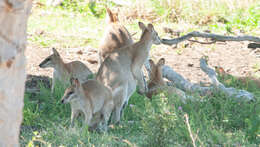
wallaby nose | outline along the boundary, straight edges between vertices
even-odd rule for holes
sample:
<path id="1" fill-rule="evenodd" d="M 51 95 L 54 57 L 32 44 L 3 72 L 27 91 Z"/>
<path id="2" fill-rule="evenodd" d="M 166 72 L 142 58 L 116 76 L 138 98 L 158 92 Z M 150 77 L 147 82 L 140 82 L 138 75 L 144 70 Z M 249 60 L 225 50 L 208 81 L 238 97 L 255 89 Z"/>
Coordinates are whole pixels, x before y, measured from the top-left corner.
<path id="1" fill-rule="evenodd" d="M 42 68 L 42 63 L 40 63 L 39 66 L 40 67 Z"/>
<path id="2" fill-rule="evenodd" d="M 63 100 L 62 98 L 61 103 L 64 104 L 64 99 Z"/>

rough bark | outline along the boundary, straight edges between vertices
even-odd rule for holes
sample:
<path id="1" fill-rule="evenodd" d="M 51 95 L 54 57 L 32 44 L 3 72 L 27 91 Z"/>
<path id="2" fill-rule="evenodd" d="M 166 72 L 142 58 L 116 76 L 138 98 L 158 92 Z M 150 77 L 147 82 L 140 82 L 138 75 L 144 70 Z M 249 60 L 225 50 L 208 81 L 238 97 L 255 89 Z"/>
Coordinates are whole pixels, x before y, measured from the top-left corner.
<path id="1" fill-rule="evenodd" d="M 251 36 L 246 36 L 248 35 L 242 36 L 227 36 L 221 35 L 210 33 L 204 33 L 196 31 L 189 33 L 180 37 L 172 39 L 162 39 L 162 43 L 168 45 L 170 45 L 177 44 L 186 40 L 188 40 L 193 37 L 210 38 L 214 40 L 215 41 L 211 42 L 209 43 L 214 43 L 216 41 L 245 41 L 260 42 L 260 38 L 259 37 Z"/>
<path id="2" fill-rule="evenodd" d="M 22 115 L 23 103 L 25 80 L 26 75 L 25 72 L 25 59 L 24 52 L 26 44 L 26 34 L 27 20 L 30 12 L 31 6 L 31 0 L 0 0 L 0 65 L 0 146 L 7 147 L 19 146 L 19 137 L 20 125 L 22 121 Z"/>
<path id="3" fill-rule="evenodd" d="M 260 43 L 249 43 L 248 46 L 248 48 L 257 49 L 255 48 L 260 48 Z"/>
<path id="4" fill-rule="evenodd" d="M 215 71 L 208 66 L 206 60 L 202 58 L 200 60 L 200 67 L 209 77 L 212 83 L 212 86 L 206 87 L 201 86 L 197 84 L 190 83 L 188 80 L 184 79 L 181 75 L 174 71 L 171 67 L 167 66 L 164 66 L 163 69 L 163 77 L 164 77 L 173 83 L 169 83 L 173 85 L 170 86 L 175 86 L 180 89 L 186 92 L 192 93 L 196 93 L 197 91 L 200 95 L 204 96 L 213 92 L 214 91 L 220 91 L 224 93 L 228 96 L 233 96 L 237 98 L 241 98 L 247 100 L 254 100 L 254 95 L 248 91 L 236 89 L 232 87 L 226 88 L 222 83 L 218 81 L 217 76 Z"/>

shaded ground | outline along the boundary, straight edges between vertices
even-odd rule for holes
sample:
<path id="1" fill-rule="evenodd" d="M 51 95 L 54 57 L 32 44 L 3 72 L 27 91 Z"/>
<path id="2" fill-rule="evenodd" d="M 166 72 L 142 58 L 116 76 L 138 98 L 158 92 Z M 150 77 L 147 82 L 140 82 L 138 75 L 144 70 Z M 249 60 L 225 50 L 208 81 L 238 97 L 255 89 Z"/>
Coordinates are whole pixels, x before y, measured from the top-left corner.
<path id="1" fill-rule="evenodd" d="M 208 81 L 208 77 L 200 70 L 199 65 L 199 59 L 205 55 L 209 57 L 209 65 L 213 67 L 216 66 L 221 66 L 229 73 L 235 76 L 247 76 L 251 74 L 260 75 L 260 58 L 257 58 L 256 54 L 251 52 L 253 51 L 247 48 L 248 42 L 220 42 L 213 44 L 208 45 L 204 45 L 196 43 L 187 42 L 179 44 L 177 48 L 164 45 L 154 46 L 150 54 L 151 58 L 157 61 L 163 56 L 166 60 L 166 64 L 171 66 L 175 71 L 179 73 L 186 78 L 193 82 L 197 83 L 201 81 L 206 82 Z M 31 87 L 35 85 L 35 81 L 39 80 L 45 83 L 50 87 L 50 84 L 46 78 L 48 77 L 36 77 L 39 76 L 47 76 L 52 77 L 52 69 L 42 69 L 38 66 L 41 61 L 49 55 L 52 54 L 51 48 L 44 48 L 34 47 L 29 44 L 26 51 L 27 61 L 27 74 L 37 75 L 33 77 L 29 76 L 26 86 Z M 97 63 L 94 61 L 97 61 L 97 50 L 89 46 L 79 48 L 69 48 L 65 49 L 57 48 L 66 63 L 75 60 L 79 60 L 85 63 L 92 71 L 97 72 Z M 188 47 L 183 48 L 184 44 Z"/>

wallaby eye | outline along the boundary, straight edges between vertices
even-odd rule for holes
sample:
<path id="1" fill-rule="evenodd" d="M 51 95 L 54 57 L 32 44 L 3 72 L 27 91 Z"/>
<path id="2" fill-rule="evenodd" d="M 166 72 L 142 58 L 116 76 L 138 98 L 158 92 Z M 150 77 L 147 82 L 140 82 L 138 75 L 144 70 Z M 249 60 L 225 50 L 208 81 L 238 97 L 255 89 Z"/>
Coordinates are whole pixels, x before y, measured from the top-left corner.
<path id="1" fill-rule="evenodd" d="M 70 95 L 74 93 L 72 91 L 67 94 Z"/>

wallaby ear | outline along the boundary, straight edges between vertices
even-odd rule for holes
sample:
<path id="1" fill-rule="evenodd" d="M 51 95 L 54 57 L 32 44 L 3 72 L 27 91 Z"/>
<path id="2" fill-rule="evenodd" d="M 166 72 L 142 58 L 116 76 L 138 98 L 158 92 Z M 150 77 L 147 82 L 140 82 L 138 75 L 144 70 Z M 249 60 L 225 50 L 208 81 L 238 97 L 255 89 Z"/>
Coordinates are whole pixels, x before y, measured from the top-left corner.
<path id="1" fill-rule="evenodd" d="M 152 24 L 150 22 L 147 27 L 149 31 L 153 30 L 154 28 Z"/>
<path id="2" fill-rule="evenodd" d="M 158 61 L 157 65 L 164 65 L 165 64 L 165 60 L 166 59 L 162 58 Z"/>
<path id="3" fill-rule="evenodd" d="M 107 21 L 111 23 L 112 22 L 116 22 L 117 20 L 117 16 L 114 15 L 111 10 L 107 7 L 106 6 L 107 16 Z"/>
<path id="4" fill-rule="evenodd" d="M 139 22 L 138 22 L 139 27 L 143 32 L 146 28 L 147 27 L 143 24 L 145 23 Z"/>
<path id="5" fill-rule="evenodd" d="M 70 84 L 73 85 L 74 83 L 74 79 L 76 78 L 72 77 L 70 79 Z"/>
<path id="6" fill-rule="evenodd" d="M 81 86 L 80 85 L 80 83 L 78 79 L 76 77 L 74 81 L 74 82 L 77 87 Z"/>
<path id="7" fill-rule="evenodd" d="M 155 65 L 152 59 L 149 59 L 149 63 L 152 70 L 155 66 Z"/>
<path id="8" fill-rule="evenodd" d="M 79 87 L 80 85 L 80 83 L 78 79 L 77 78 L 73 78 L 73 77 L 69 80 L 71 80 L 71 85 L 76 85 L 74 86 Z"/>
<path id="9" fill-rule="evenodd" d="M 53 54 L 57 56 L 60 56 L 58 52 L 55 48 L 52 48 Z"/>

